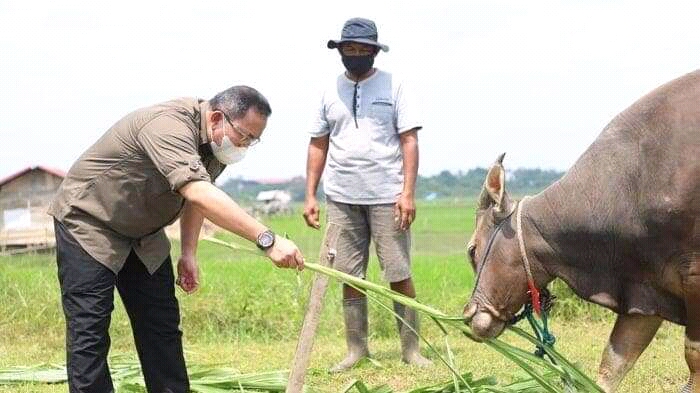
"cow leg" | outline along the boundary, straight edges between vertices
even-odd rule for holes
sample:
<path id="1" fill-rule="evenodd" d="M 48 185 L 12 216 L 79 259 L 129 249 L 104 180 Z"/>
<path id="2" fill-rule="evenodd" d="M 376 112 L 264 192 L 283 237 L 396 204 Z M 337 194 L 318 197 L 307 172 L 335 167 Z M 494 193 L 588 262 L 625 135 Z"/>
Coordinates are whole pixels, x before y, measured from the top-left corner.
<path id="1" fill-rule="evenodd" d="M 690 374 L 688 381 L 681 390 L 681 393 L 700 393 L 700 341 L 693 341 L 689 339 L 686 332 L 685 351 L 685 358 L 688 365 Z"/>
<path id="2" fill-rule="evenodd" d="M 608 343 L 603 353 L 598 373 L 598 384 L 607 393 L 614 392 L 626 374 L 634 364 L 656 333 L 663 319 L 656 316 L 647 316 L 636 314 L 620 314 L 617 318 Z"/>
<path id="3" fill-rule="evenodd" d="M 687 321 L 685 335 L 685 357 L 689 370 L 689 379 L 682 391 L 684 393 L 700 393 L 700 258 L 697 258 L 690 263 L 687 276 L 684 281 L 684 291 Z"/>

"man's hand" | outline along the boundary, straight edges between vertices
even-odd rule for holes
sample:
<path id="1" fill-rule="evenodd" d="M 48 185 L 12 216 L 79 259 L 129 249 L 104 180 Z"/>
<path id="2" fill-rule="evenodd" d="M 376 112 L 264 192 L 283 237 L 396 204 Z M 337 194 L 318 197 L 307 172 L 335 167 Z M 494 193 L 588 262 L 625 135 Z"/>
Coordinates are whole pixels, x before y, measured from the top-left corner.
<path id="1" fill-rule="evenodd" d="M 177 270 L 178 276 L 176 282 L 186 293 L 190 294 L 197 290 L 199 286 L 199 277 L 198 264 L 196 260 L 193 256 L 181 256 L 178 261 Z"/>
<path id="2" fill-rule="evenodd" d="M 293 242 L 283 237 L 276 236 L 274 245 L 266 251 L 266 255 L 270 258 L 277 267 L 284 268 L 295 268 L 301 271 L 304 267 L 304 258 L 301 252 Z"/>
<path id="3" fill-rule="evenodd" d="M 305 200 L 304 211 L 303 216 L 308 226 L 316 229 L 320 229 L 319 217 L 320 209 L 319 211 L 318 203 L 315 197 L 310 197 Z"/>
<path id="4" fill-rule="evenodd" d="M 401 230 L 408 230 L 415 218 L 416 212 L 415 201 L 413 196 L 402 193 L 399 198 L 395 205 L 394 213 L 395 219 L 398 223 Z"/>

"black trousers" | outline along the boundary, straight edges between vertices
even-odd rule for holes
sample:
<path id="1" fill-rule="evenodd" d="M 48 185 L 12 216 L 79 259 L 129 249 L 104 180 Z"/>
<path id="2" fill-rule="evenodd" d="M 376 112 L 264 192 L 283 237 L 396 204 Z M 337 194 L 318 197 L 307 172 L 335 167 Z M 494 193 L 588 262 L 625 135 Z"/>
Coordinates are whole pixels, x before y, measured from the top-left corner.
<path id="1" fill-rule="evenodd" d="M 55 220 L 58 274 L 66 323 L 67 372 L 70 393 L 108 393 L 114 391 L 107 360 L 110 343 L 109 328 L 113 309 L 114 287 L 118 290 L 131 322 L 135 344 L 149 393 L 189 393 L 189 383 L 184 360 L 181 337 L 179 308 L 175 293 L 172 263 L 169 256 L 152 276 L 138 257 L 132 250 L 120 272 L 116 274 L 90 256 L 68 232 L 62 224 Z"/>

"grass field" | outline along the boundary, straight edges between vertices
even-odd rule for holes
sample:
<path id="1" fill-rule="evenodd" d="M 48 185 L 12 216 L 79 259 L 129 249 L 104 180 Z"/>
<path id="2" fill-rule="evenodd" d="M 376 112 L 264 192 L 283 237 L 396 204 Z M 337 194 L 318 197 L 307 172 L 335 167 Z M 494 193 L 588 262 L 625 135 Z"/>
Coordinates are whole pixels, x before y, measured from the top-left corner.
<path id="1" fill-rule="evenodd" d="M 289 369 L 304 312 L 312 275 L 275 268 L 269 261 L 245 254 L 237 254 L 217 245 L 202 242 L 198 256 L 202 272 L 202 287 L 197 293 L 189 296 L 179 291 L 186 356 L 191 363 L 221 363 L 244 372 Z M 0 367 L 64 362 L 64 323 L 55 268 L 55 256 L 49 253 L 0 258 Z M 413 228 L 413 272 L 419 300 L 449 314 L 459 314 L 471 291 L 473 277 L 470 265 L 465 261 L 465 245 L 473 226 L 473 208 L 470 203 L 456 202 L 421 204 Z M 383 368 L 368 364 L 341 375 L 329 375 L 326 370 L 345 355 L 339 284 L 333 283 L 328 292 L 307 382 L 311 392 L 334 392 L 355 377 L 372 386 L 385 383 L 398 391 L 450 379 L 446 367 L 434 366 L 429 371 L 401 365 L 398 339 L 394 320 L 378 307 L 370 307 L 370 349 Z M 555 289 L 561 300 L 553 317 L 553 329 L 558 338 L 557 349 L 593 377 L 614 318 L 609 312 L 574 299 L 560 283 Z M 687 371 L 683 357 L 683 330 L 665 322 L 659 333 L 623 383 L 620 392 L 677 392 L 684 382 Z M 486 347 L 456 335 L 448 337 L 460 371 L 473 371 L 476 376 L 495 375 L 501 380 L 508 381 L 520 375 L 516 367 Z M 315 261 L 322 233 L 305 227 L 299 214 L 270 219 L 266 222 L 278 233 L 286 232 L 300 246 L 308 260 Z M 128 319 L 118 299 L 111 324 L 112 354 L 135 355 Z M 66 392 L 66 384 L 0 387 L 0 392 Z M 423 319 L 424 335 L 436 345 L 444 342 L 442 334 L 436 326 Z M 381 282 L 375 258 L 370 264 L 369 280 Z M 173 254 L 178 254 L 179 245 L 174 243 Z M 227 241 L 235 240 L 233 236 L 221 235 Z M 519 342 L 507 334 L 506 341 Z"/>

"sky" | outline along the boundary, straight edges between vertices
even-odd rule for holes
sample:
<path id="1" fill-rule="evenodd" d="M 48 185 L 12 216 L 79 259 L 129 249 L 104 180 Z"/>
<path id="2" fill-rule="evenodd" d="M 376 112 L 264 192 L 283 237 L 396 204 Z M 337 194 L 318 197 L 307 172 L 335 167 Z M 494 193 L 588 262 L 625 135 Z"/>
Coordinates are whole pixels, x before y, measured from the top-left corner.
<path id="1" fill-rule="evenodd" d="M 506 169 L 533 168 L 567 170 L 615 115 L 657 86 L 700 67 L 699 1 L 602 0 L 366 1 L 137 1 L 63 1 L 0 0 L 0 178 L 29 166 L 44 165 L 65 170 L 118 119 L 135 109 L 181 96 L 208 98 L 231 85 L 244 84 L 255 87 L 269 99 L 273 111 L 262 139 L 241 162 L 229 167 L 220 178 L 282 179 L 305 174 L 308 132 L 320 100 L 321 88 L 343 71 L 339 54 L 325 47 L 327 40 L 339 38 L 344 20 L 358 16 L 374 19 L 379 29 L 379 41 L 390 46 L 390 52 L 379 54 L 374 65 L 403 77 L 419 103 L 424 127 L 419 133 L 420 175 L 429 176 L 447 170 L 454 172 L 489 166 L 501 152 L 506 152 Z"/>

